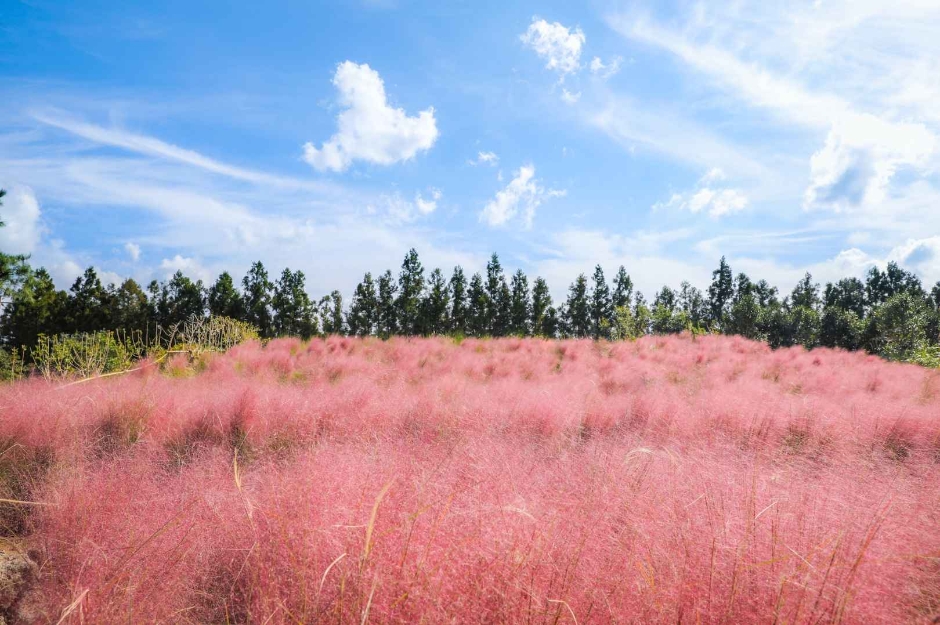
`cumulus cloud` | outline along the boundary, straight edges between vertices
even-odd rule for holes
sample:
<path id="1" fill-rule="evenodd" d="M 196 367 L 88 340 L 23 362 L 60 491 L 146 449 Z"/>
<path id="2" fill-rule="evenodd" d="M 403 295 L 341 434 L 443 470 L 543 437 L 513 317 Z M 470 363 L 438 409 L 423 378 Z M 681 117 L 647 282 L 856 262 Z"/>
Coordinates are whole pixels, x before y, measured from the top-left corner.
<path id="1" fill-rule="evenodd" d="M 658 203 L 652 207 L 655 210 L 671 209 L 686 210 L 694 214 L 705 212 L 713 218 L 717 218 L 741 211 L 748 207 L 749 201 L 746 195 L 738 189 L 717 186 L 726 180 L 725 175 L 721 169 L 713 168 L 699 180 L 695 189 L 685 193 L 674 193 L 668 201 Z"/>
<path id="2" fill-rule="evenodd" d="M 805 206 L 825 205 L 839 210 L 862 204 L 876 204 L 885 198 L 890 181 L 898 170 L 904 167 L 923 168 L 936 147 L 936 136 L 921 123 L 891 123 L 869 114 L 851 114 L 834 123 L 823 147 L 812 156 L 810 163 L 810 182 L 804 197 Z"/>
<path id="3" fill-rule="evenodd" d="M 613 58 L 609 63 L 605 64 L 600 57 L 595 56 L 590 63 L 589 68 L 592 74 L 596 75 L 603 79 L 606 79 L 614 75 L 620 71 L 623 61 L 622 57 L 618 56 Z"/>
<path id="4" fill-rule="evenodd" d="M 538 56 L 546 61 L 546 68 L 553 71 L 557 72 L 562 80 L 568 74 L 573 73 L 580 69 L 580 57 L 586 37 L 580 28 L 571 29 L 557 22 L 550 23 L 543 19 L 533 18 L 532 22 L 526 32 L 520 36 L 521 41 L 535 51 Z"/>
<path id="5" fill-rule="evenodd" d="M 318 170 L 345 171 L 356 159 L 382 165 L 388 165 L 411 159 L 419 152 L 430 150 L 439 135 L 433 106 L 411 117 L 401 108 L 394 108 L 389 105 L 383 81 L 377 72 L 367 65 L 345 61 L 339 65 L 332 81 L 339 94 L 338 100 L 343 109 L 337 119 L 337 132 L 319 149 L 309 142 L 304 145 L 304 160 Z"/>
<path id="6" fill-rule="evenodd" d="M 521 217 L 524 227 L 529 229 L 532 224 L 536 210 L 541 203 L 548 198 L 564 196 L 567 191 L 550 189 L 546 190 L 535 177 L 535 167 L 530 164 L 522 166 L 505 188 L 497 192 L 493 200 L 487 203 L 480 215 L 480 220 L 491 226 L 502 226 L 517 216 Z"/>
<path id="7" fill-rule="evenodd" d="M 41 212 L 39 204 L 33 191 L 28 187 L 13 187 L 9 193 L 2 200 L 3 204 L 0 208 L 0 220 L 6 224 L 0 231 L 0 247 L 4 252 L 16 254 L 27 254 L 32 253 L 40 242 L 42 231 L 40 220 Z"/>
<path id="8" fill-rule="evenodd" d="M 141 252 L 141 249 L 139 245 L 132 242 L 127 242 L 124 246 L 125 251 L 127 252 L 131 259 L 135 262 L 139 260 Z"/>

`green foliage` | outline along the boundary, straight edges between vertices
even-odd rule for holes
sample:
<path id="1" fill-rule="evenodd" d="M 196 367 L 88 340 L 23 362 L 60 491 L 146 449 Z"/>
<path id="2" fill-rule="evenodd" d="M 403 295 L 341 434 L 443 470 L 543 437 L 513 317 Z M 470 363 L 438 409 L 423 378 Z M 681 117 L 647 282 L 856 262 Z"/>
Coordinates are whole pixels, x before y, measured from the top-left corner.
<path id="1" fill-rule="evenodd" d="M 292 272 L 289 268 L 285 268 L 275 286 L 271 301 L 273 333 L 277 336 L 299 336 L 305 340 L 318 333 L 318 326 L 313 305 L 305 289 L 305 277 L 302 271 Z"/>
<path id="2" fill-rule="evenodd" d="M 375 332 L 378 312 L 378 302 L 375 284 L 371 273 L 367 272 L 364 276 L 363 281 L 358 284 L 354 292 L 349 312 L 347 316 L 347 324 L 350 334 L 358 336 L 368 336 Z"/>
<path id="3" fill-rule="evenodd" d="M 398 283 L 398 297 L 396 301 L 396 306 L 398 315 L 399 331 L 403 334 L 411 336 L 419 334 L 421 329 L 420 308 L 420 298 L 425 286 L 424 270 L 416 251 L 413 247 L 406 255 L 401 268 Z"/>
<path id="4" fill-rule="evenodd" d="M 245 312 L 244 320 L 258 328 L 262 337 L 271 337 L 273 330 L 273 317 L 271 309 L 271 299 L 274 286 L 268 277 L 268 273 L 261 261 L 257 261 L 252 266 L 242 281 Z"/>
<path id="5" fill-rule="evenodd" d="M 85 378 L 129 369 L 135 360 L 145 355 L 152 346 L 146 344 L 142 335 L 138 333 L 129 334 L 111 331 L 101 331 L 71 335 L 65 334 L 53 336 L 40 335 L 35 346 L 30 351 L 30 356 L 37 371 L 47 379 L 69 375 Z"/>
<path id="6" fill-rule="evenodd" d="M 598 263 L 593 276 L 593 289 L 590 296 L 590 308 L 591 336 L 595 339 L 608 338 L 613 314 L 613 307 L 610 288 L 607 284 L 602 267 Z"/>
<path id="7" fill-rule="evenodd" d="M 591 331 L 590 306 L 588 296 L 587 277 L 581 273 L 569 289 L 569 294 L 565 306 L 563 316 L 563 324 L 565 333 L 570 336 L 578 338 L 588 337 Z"/>
<path id="8" fill-rule="evenodd" d="M 222 272 L 208 291 L 208 300 L 209 314 L 215 316 L 223 316 L 237 319 L 242 317 L 245 312 L 245 304 L 243 298 L 236 288 L 232 276 L 227 272 Z"/>
<path id="9" fill-rule="evenodd" d="M 875 311 L 869 322 L 867 333 L 870 338 L 872 352 L 890 360 L 911 361 L 928 346 L 927 330 L 930 312 L 925 300 L 908 291 L 901 291 L 891 296 L 880 306 Z"/>

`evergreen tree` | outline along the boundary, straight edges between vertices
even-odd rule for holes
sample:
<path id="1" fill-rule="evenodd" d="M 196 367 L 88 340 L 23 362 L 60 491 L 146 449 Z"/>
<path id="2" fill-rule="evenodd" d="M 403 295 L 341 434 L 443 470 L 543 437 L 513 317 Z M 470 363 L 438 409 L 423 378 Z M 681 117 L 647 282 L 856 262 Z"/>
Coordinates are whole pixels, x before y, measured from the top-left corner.
<path id="1" fill-rule="evenodd" d="M 292 272 L 289 268 L 285 268 L 275 285 L 271 301 L 272 317 L 272 328 L 275 335 L 280 336 L 299 336 L 305 340 L 309 339 L 316 331 L 315 315 L 312 302 L 305 289 L 305 274 L 301 271 Z"/>
<path id="2" fill-rule="evenodd" d="M 650 309 L 646 302 L 645 298 L 641 292 L 635 292 L 632 314 L 634 325 L 633 337 L 640 337 L 650 333 L 652 318 Z"/>
<path id="3" fill-rule="evenodd" d="M 589 336 L 591 331 L 590 306 L 588 296 L 587 277 L 582 273 L 569 288 L 569 293 L 565 307 L 565 320 L 566 332 L 577 339 Z"/>
<path id="4" fill-rule="evenodd" d="M 67 293 L 56 289 L 51 277 L 44 268 L 33 271 L 29 271 L 10 301 L 3 307 L 1 324 L 2 328 L 2 341 L 4 345 L 14 347 L 26 346 L 31 347 L 35 345 L 40 334 L 53 335 L 63 332 L 62 323 L 67 303 Z"/>
<path id="5" fill-rule="evenodd" d="M 613 309 L 624 307 L 629 307 L 632 301 L 634 284 L 623 266 L 621 265 L 614 280 L 614 289 L 611 298 L 611 304 Z"/>
<path id="6" fill-rule="evenodd" d="M 334 290 L 328 295 L 321 298 L 319 305 L 321 321 L 321 325 L 324 334 L 344 334 L 345 330 L 343 309 L 342 296 L 338 290 Z"/>
<path id="7" fill-rule="evenodd" d="M 450 325 L 448 310 L 450 302 L 450 294 L 446 279 L 439 268 L 435 268 L 429 276 L 426 296 L 421 300 L 421 330 L 423 335 L 440 335 L 446 333 Z"/>
<path id="8" fill-rule="evenodd" d="M 201 318 L 205 316 L 206 300 L 204 287 L 201 280 L 193 281 L 178 270 L 165 286 L 167 307 L 167 313 L 165 318 L 167 325 L 182 323 L 192 318 Z"/>
<path id="9" fill-rule="evenodd" d="M 527 277 L 520 268 L 513 276 L 511 280 L 510 326 L 509 333 L 518 336 L 527 336 L 532 333 L 529 324 L 530 316 L 529 289 Z"/>
<path id="10" fill-rule="evenodd" d="M 244 302 L 234 283 L 232 276 L 227 272 L 222 272 L 208 291 L 208 305 L 210 314 L 216 316 L 222 316 L 241 320 L 245 317 Z"/>
<path id="11" fill-rule="evenodd" d="M 503 271 L 497 254 L 493 253 L 487 265 L 486 272 L 487 276 L 486 281 L 486 293 L 487 297 L 486 308 L 486 316 L 487 332 L 494 336 L 500 336 L 499 328 L 501 321 L 498 317 L 499 313 L 500 303 L 501 288 L 505 282 Z"/>
<path id="12" fill-rule="evenodd" d="M 705 322 L 708 315 L 708 310 L 702 292 L 687 281 L 683 281 L 680 286 L 680 290 L 678 296 L 678 306 L 688 319 L 689 323 L 695 328 L 700 328 Z"/>
<path id="13" fill-rule="evenodd" d="M 450 330 L 456 334 L 463 335 L 468 332 L 468 307 L 467 284 L 466 278 L 463 269 L 458 265 L 454 270 L 449 285 L 451 296 L 451 308 L 450 317 L 451 323 Z"/>
<path id="14" fill-rule="evenodd" d="M 95 332 L 106 329 L 108 325 L 110 304 L 107 292 L 93 267 L 88 267 L 82 276 L 77 277 L 70 290 L 66 311 L 66 331 L 70 333 L 74 332 L 87 333 Z"/>
<path id="15" fill-rule="evenodd" d="M 560 324 L 559 319 L 559 314 L 555 307 L 549 305 L 545 311 L 541 321 L 541 336 L 545 338 L 555 338 L 558 336 Z"/>
<path id="16" fill-rule="evenodd" d="M 820 302 L 818 284 L 813 283 L 811 274 L 807 272 L 794 289 L 790 297 L 790 302 L 791 308 L 802 308 L 817 309 Z"/>
<path id="17" fill-rule="evenodd" d="M 421 297 L 424 290 L 424 271 L 416 251 L 413 247 L 406 255 L 399 275 L 398 288 L 398 297 L 396 304 L 398 310 L 399 330 L 402 334 L 411 336 L 420 333 L 420 307 Z"/>
<path id="18" fill-rule="evenodd" d="M 531 319 L 531 326 L 533 334 L 544 337 L 553 337 L 557 331 L 557 312 L 552 307 L 552 300 L 547 282 L 541 277 L 537 277 L 534 282 L 532 290 Z M 555 316 L 554 323 L 554 327 L 550 328 L 547 326 L 548 320 L 548 315 L 550 308 Z"/>
<path id="19" fill-rule="evenodd" d="M 398 333 L 398 314 L 396 304 L 396 298 L 397 288 L 390 270 L 386 270 L 380 277 L 378 283 L 377 330 L 380 337 L 384 338 L 388 338 Z"/>
<path id="20" fill-rule="evenodd" d="M 591 336 L 596 340 L 602 338 L 608 338 L 613 315 L 613 311 L 610 288 L 607 284 L 602 267 L 598 264 L 593 275 L 594 286 L 590 298 Z"/>
<path id="21" fill-rule="evenodd" d="M 257 261 L 251 267 L 249 271 L 244 277 L 242 282 L 243 290 L 243 298 L 245 310 L 244 319 L 258 328 L 261 336 L 267 338 L 273 336 L 273 318 L 271 308 L 271 299 L 274 286 L 269 279 L 268 274 L 261 261 Z"/>
<path id="22" fill-rule="evenodd" d="M 777 302 L 777 288 L 772 286 L 765 280 L 761 279 L 756 284 L 753 291 L 759 306 L 763 309 Z"/>
<path id="23" fill-rule="evenodd" d="M 496 302 L 496 315 L 492 331 L 493 336 L 501 337 L 509 334 L 511 321 L 511 302 L 512 298 L 509 286 L 504 277 L 500 285 Z"/>
<path id="24" fill-rule="evenodd" d="M 709 296 L 708 300 L 709 318 L 713 328 L 723 332 L 725 330 L 726 320 L 732 298 L 735 292 L 731 269 L 723 255 L 719 267 L 712 274 L 712 282 L 708 291 Z"/>
<path id="25" fill-rule="evenodd" d="M 467 317 L 469 334 L 478 337 L 486 336 L 489 332 L 489 322 L 488 317 L 489 299 L 485 290 L 482 277 L 479 273 L 475 273 L 471 279 L 468 291 L 468 308 Z"/>
<path id="26" fill-rule="evenodd" d="M 109 291 L 108 298 L 111 303 L 110 319 L 108 326 L 113 329 L 122 330 L 126 332 L 138 332 L 151 335 L 155 329 L 150 327 L 151 322 L 150 315 L 150 308 L 147 295 L 135 280 L 128 278 L 118 287 Z"/>
<path id="27" fill-rule="evenodd" d="M 864 284 L 856 278 L 844 278 L 834 284 L 828 283 L 825 288 L 823 300 L 824 307 L 853 312 L 858 318 L 862 318 L 865 314 L 866 292 Z"/>
<path id="28" fill-rule="evenodd" d="M 369 336 L 376 332 L 379 311 L 376 289 L 371 273 L 367 272 L 364 276 L 363 281 L 358 284 L 354 292 L 349 312 L 347 316 L 347 323 L 350 334 L 360 336 Z"/>

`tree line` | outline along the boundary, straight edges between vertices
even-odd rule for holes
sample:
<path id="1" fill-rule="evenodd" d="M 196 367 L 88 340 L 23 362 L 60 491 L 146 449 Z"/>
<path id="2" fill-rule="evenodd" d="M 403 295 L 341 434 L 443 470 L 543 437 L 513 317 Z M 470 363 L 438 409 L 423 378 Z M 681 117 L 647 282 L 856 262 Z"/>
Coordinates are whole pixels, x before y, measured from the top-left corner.
<path id="1" fill-rule="evenodd" d="M 196 316 L 220 315 L 254 324 L 264 338 L 337 334 L 377 337 L 447 335 L 486 337 L 521 336 L 560 338 L 626 339 L 648 334 L 672 334 L 685 331 L 731 334 L 768 342 L 773 348 L 797 345 L 863 349 L 892 359 L 911 360 L 919 351 L 937 346 L 940 323 L 940 281 L 928 293 L 917 276 L 890 262 L 885 270 L 872 267 L 864 279 L 845 278 L 821 288 L 808 272 L 789 294 L 782 295 L 765 280 L 754 281 L 742 272 L 735 275 L 723 257 L 706 292 L 684 281 L 677 291 L 665 285 L 649 303 L 622 265 L 609 283 L 600 264 L 590 277 L 581 273 L 569 287 L 565 300 L 556 305 L 542 276 L 531 281 L 521 269 L 507 277 L 496 253 L 491 256 L 484 272 L 468 276 L 458 265 L 448 278 L 438 267 L 427 273 L 414 248 L 407 253 L 398 273 L 364 274 L 347 307 L 339 290 L 316 300 L 307 295 L 304 272 L 285 269 L 273 280 L 260 260 L 254 263 L 239 284 L 225 271 L 209 287 L 178 272 L 166 281 L 152 281 L 144 288 L 132 279 L 105 286 L 91 267 L 67 291 L 57 290 L 47 270 L 29 266 L 27 257 L 0 253 L 0 341 L 7 348 L 30 347 L 42 335 L 89 333 L 103 330 L 146 331 L 158 326 L 166 328 Z"/>

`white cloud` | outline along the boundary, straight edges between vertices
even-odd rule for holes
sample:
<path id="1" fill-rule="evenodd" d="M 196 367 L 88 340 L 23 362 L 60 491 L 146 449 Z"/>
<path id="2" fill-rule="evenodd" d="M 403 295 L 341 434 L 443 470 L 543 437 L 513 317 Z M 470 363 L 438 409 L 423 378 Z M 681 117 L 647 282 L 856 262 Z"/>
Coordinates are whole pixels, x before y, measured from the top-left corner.
<path id="1" fill-rule="evenodd" d="M 565 103 L 570 104 L 575 104 L 580 100 L 581 96 L 581 92 L 574 93 L 570 92 L 566 89 L 562 89 L 562 99 Z"/>
<path id="2" fill-rule="evenodd" d="M 622 57 L 618 56 L 613 58 L 609 63 L 605 64 L 600 58 L 595 56 L 592 60 L 589 66 L 591 73 L 598 76 L 603 79 L 607 79 L 616 74 L 620 71 L 623 61 Z"/>
<path id="3" fill-rule="evenodd" d="M 827 205 L 840 209 L 865 203 L 878 204 L 884 200 L 891 179 L 901 167 L 923 168 L 936 146 L 936 136 L 922 124 L 906 123 L 890 123 L 871 115 L 851 114 L 834 123 L 828 134 L 825 145 L 812 156 L 810 180 L 804 199 L 806 206 Z"/>
<path id="4" fill-rule="evenodd" d="M 557 22 L 550 23 L 543 19 L 533 18 L 532 22 L 526 32 L 520 36 L 521 41 L 535 51 L 538 56 L 546 61 L 546 68 L 558 73 L 562 81 L 566 75 L 575 72 L 580 69 L 580 58 L 583 46 L 586 40 L 585 36 L 580 28 L 570 29 Z"/>
<path id="5" fill-rule="evenodd" d="M 668 201 L 658 203 L 653 206 L 653 211 L 669 209 L 687 210 L 694 214 L 705 212 L 713 218 L 717 218 L 742 211 L 749 205 L 749 199 L 742 191 L 732 188 L 719 188 L 714 185 L 727 179 L 722 170 L 718 168 L 712 168 L 699 180 L 695 189 L 685 193 L 673 193 Z"/>
<path id="6" fill-rule="evenodd" d="M 429 191 L 430 199 L 424 199 L 420 192 L 416 193 L 415 200 L 415 204 L 419 212 L 425 215 L 429 214 L 435 211 L 437 207 L 437 201 L 441 199 L 443 193 L 438 189 L 432 187 Z"/>
<path id="7" fill-rule="evenodd" d="M 471 164 L 484 164 L 492 166 L 496 166 L 499 161 L 498 155 L 493 152 L 487 151 L 479 151 L 476 161 L 470 161 Z"/>
<path id="8" fill-rule="evenodd" d="M 503 190 L 497 192 L 493 200 L 487 203 L 480 215 L 480 220 L 491 226 L 502 226 L 520 214 L 524 228 L 530 228 L 537 208 L 547 198 L 565 196 L 566 191 L 562 190 L 545 189 L 535 177 L 535 168 L 532 164 L 524 165 L 516 172 L 515 176 Z"/>
<path id="9" fill-rule="evenodd" d="M 427 196 L 423 195 L 420 191 L 416 192 L 414 201 L 408 201 L 398 192 L 381 195 L 377 202 L 367 206 L 367 210 L 371 215 L 379 214 L 384 215 L 391 224 L 401 224 L 413 222 L 419 217 L 429 215 L 437 209 L 437 203 L 442 197 L 442 192 L 438 189 L 431 187 L 427 191 Z"/>
<path id="10" fill-rule="evenodd" d="M 35 250 L 40 241 L 42 230 L 40 221 L 41 213 L 39 204 L 33 191 L 28 187 L 15 185 L 1 201 L 0 212 L 0 218 L 6 225 L 0 229 L 0 250 L 14 254 L 30 254 Z"/>
<path id="11" fill-rule="evenodd" d="M 133 261 L 136 262 L 139 260 L 141 253 L 141 249 L 139 245 L 135 243 L 131 242 L 127 242 L 124 246 L 125 250 Z"/>
<path id="12" fill-rule="evenodd" d="M 195 280 L 202 280 L 206 283 L 211 282 L 211 274 L 197 259 L 176 254 L 173 258 L 164 258 L 159 265 L 166 278 L 169 278 L 178 271 Z"/>
<path id="13" fill-rule="evenodd" d="M 749 106 L 769 110 L 779 121 L 798 126 L 813 133 L 826 132 L 825 144 L 810 156 L 810 180 L 803 194 L 804 206 L 824 206 L 838 210 L 862 204 L 877 205 L 885 200 L 897 170 L 907 167 L 922 177 L 935 170 L 930 158 L 936 154 L 937 132 L 921 122 L 936 118 L 929 103 L 935 90 L 928 77 L 934 65 L 922 57 L 936 57 L 940 48 L 923 34 L 940 27 L 940 4 L 919 1 L 896 3 L 836 0 L 821 11 L 789 10 L 782 12 L 766 3 L 748 8 L 717 7 L 713 10 L 700 9 L 682 30 L 664 28 L 648 20 L 622 16 L 610 19 L 611 26 L 628 37 L 668 51 Z"/>
<path id="14" fill-rule="evenodd" d="M 411 159 L 419 152 L 430 150 L 439 135 L 434 114 L 434 108 L 430 107 L 410 118 L 402 108 L 394 108 L 389 105 L 383 81 L 377 72 L 366 65 L 345 61 L 339 65 L 332 81 L 339 93 L 339 103 L 344 109 L 337 118 L 337 132 L 319 149 L 309 142 L 304 145 L 304 159 L 317 170 L 345 171 L 356 159 L 382 165 L 388 165 Z"/>
<path id="15" fill-rule="evenodd" d="M 179 147 L 149 136 L 137 134 L 116 128 L 106 128 L 82 121 L 56 111 L 33 112 L 32 117 L 43 124 L 60 129 L 98 144 L 116 147 L 137 153 L 177 162 L 227 177 L 248 182 L 292 189 L 311 191 L 321 191 L 330 189 L 328 184 L 275 175 L 235 166 L 209 158 L 197 152 Z"/>

